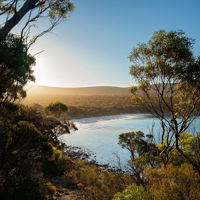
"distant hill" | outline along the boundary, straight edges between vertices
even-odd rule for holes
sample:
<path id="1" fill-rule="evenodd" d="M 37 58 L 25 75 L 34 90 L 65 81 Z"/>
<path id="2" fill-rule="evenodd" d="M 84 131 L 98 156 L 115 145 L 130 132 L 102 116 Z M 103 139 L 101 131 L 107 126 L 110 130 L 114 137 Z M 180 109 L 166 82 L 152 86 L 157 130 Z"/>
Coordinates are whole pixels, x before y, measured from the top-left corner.
<path id="1" fill-rule="evenodd" d="M 127 87 L 121 87 L 103 86 L 89 87 L 71 88 L 60 88 L 56 87 L 38 86 L 29 86 L 27 89 L 27 94 L 28 96 L 36 94 L 59 95 L 78 95 L 83 96 L 88 95 L 86 96 L 97 95 L 130 95 L 130 92 L 129 92 Z"/>
<path id="2" fill-rule="evenodd" d="M 108 86 L 92 87 L 70 88 L 59 88 L 55 87 L 37 86 L 29 86 L 26 88 L 27 94 L 27 96 L 23 101 L 24 104 L 33 104 L 37 103 L 38 104 L 45 105 L 52 101 L 56 101 L 59 100 L 64 102 L 68 105 L 79 106 L 96 106 L 94 107 L 102 106 L 102 104 L 112 104 L 112 105 L 117 101 L 117 97 L 122 102 L 125 97 L 129 97 L 131 94 L 128 90 L 128 88 L 112 87 Z"/>

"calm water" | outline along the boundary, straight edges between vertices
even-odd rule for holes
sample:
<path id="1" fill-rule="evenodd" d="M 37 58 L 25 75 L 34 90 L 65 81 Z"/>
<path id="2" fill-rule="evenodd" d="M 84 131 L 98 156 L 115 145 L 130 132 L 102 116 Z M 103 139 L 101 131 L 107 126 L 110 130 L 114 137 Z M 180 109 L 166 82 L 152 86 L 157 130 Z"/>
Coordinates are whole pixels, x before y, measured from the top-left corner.
<path id="1" fill-rule="evenodd" d="M 131 131 L 138 131 L 138 130 L 142 131 L 146 134 L 150 133 L 152 129 L 152 125 L 154 125 L 154 132 L 159 133 L 159 121 L 148 114 L 127 114 L 125 115 L 121 115 L 100 117 L 86 118 L 77 120 L 73 120 L 76 124 L 79 130 L 70 134 L 63 135 L 60 139 L 68 145 L 79 146 L 88 151 L 93 153 L 90 159 L 94 159 L 98 162 L 102 164 L 108 164 L 108 162 L 110 166 L 117 166 L 117 159 L 115 155 L 116 153 L 120 157 L 121 165 L 122 169 L 126 169 L 127 162 L 130 158 L 130 153 L 126 150 L 121 148 L 118 144 L 118 136 L 119 134 Z M 194 124 L 197 129 L 200 130 L 200 120 L 198 119 Z"/>

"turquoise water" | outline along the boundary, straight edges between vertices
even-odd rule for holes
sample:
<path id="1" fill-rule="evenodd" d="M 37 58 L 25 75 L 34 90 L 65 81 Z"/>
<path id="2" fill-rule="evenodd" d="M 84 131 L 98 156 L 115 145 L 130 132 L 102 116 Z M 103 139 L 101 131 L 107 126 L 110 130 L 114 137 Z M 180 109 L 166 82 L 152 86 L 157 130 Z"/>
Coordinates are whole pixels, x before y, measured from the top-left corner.
<path id="1" fill-rule="evenodd" d="M 86 118 L 77 120 L 73 120 L 78 128 L 80 130 L 70 133 L 72 134 L 67 134 L 63 135 L 60 139 L 66 143 L 67 145 L 71 145 L 80 147 L 88 151 L 93 153 L 91 158 L 102 164 L 108 164 L 111 166 L 118 166 L 118 160 L 115 154 L 117 154 L 120 158 L 121 167 L 126 170 L 127 162 L 130 158 L 130 155 L 128 151 L 124 149 L 123 150 L 119 144 L 118 146 L 118 136 L 119 134 L 131 131 L 143 131 L 145 134 L 152 133 L 152 126 L 155 134 L 159 134 L 160 129 L 159 126 L 159 121 L 148 114 L 126 114 L 124 115 L 120 115 L 100 117 Z M 197 120 L 194 124 L 196 130 L 200 130 L 200 120 Z"/>

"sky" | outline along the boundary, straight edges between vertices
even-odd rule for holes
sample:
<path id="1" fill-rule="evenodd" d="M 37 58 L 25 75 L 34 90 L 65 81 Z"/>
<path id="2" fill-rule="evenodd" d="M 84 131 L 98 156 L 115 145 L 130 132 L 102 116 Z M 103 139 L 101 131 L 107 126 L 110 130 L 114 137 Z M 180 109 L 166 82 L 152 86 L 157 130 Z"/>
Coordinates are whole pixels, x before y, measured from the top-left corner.
<path id="1" fill-rule="evenodd" d="M 37 64 L 33 67 L 36 80 L 35 84 L 56 87 L 76 87 L 99 86 L 111 86 L 128 87 L 134 84 L 134 81 L 129 74 L 129 68 L 131 64 L 128 59 L 131 49 L 141 42 L 147 42 L 155 30 L 164 29 L 167 31 L 176 30 L 183 30 L 187 36 L 195 39 L 194 52 L 196 56 L 200 54 L 200 11 L 199 13 L 200 4 L 200 0 L 71 0 L 75 6 L 75 10 L 63 23 L 58 26 L 50 33 L 40 38 L 32 48 L 30 53 L 34 54 L 43 50 L 45 51 L 37 55 L 36 58 Z M 44 26 L 41 22 L 40 27 Z"/>

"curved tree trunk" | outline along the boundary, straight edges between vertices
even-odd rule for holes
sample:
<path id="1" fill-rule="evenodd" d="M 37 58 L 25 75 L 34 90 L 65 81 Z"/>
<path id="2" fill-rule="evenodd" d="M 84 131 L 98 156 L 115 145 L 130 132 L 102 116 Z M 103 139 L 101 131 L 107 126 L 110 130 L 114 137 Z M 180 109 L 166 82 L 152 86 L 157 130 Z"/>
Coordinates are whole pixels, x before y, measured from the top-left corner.
<path id="1" fill-rule="evenodd" d="M 27 0 L 27 2 L 26 0 L 24 4 L 20 9 L 20 10 L 15 13 L 12 18 L 10 18 L 0 30 L 0 42 L 4 40 L 9 33 L 20 21 L 31 9 L 34 9 L 36 4 L 39 0 Z"/>

